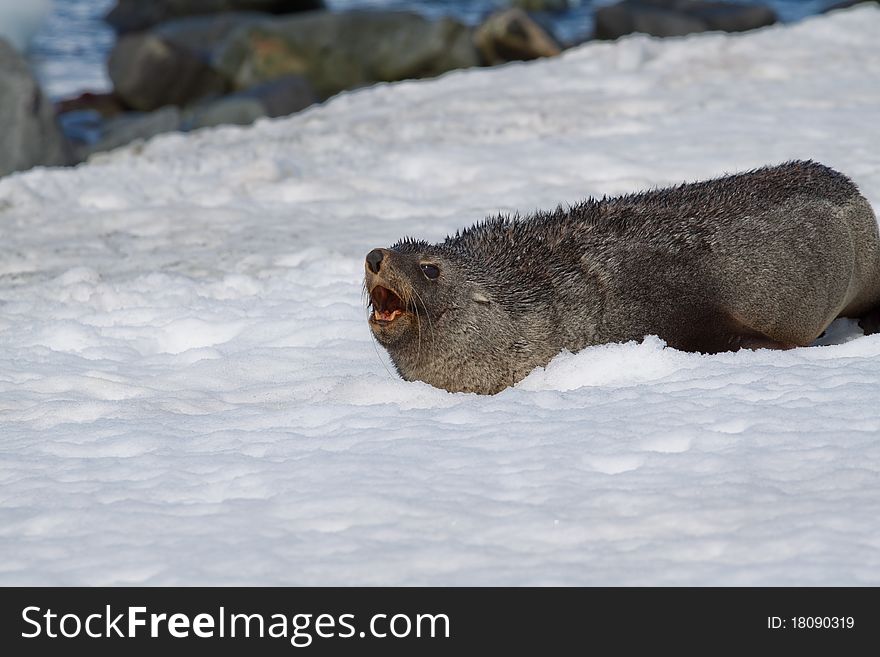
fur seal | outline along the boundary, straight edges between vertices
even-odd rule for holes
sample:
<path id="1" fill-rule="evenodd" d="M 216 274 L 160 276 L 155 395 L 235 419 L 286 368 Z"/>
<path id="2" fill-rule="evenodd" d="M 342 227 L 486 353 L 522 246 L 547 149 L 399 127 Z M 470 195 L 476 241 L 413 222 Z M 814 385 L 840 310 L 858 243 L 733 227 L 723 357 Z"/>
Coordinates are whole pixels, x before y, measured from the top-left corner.
<path id="1" fill-rule="evenodd" d="M 372 249 L 365 259 L 365 289 L 369 296 L 371 330 L 405 380 L 417 379 L 447 390 L 492 394 L 512 385 L 565 349 L 574 352 L 591 345 L 637 340 L 654 333 L 678 350 L 709 353 L 748 348 L 789 348 L 809 345 L 838 317 L 860 318 L 863 328 L 875 329 L 880 315 L 880 242 L 875 214 L 854 183 L 844 175 L 813 161 L 795 161 L 711 180 L 610 198 L 594 199 L 523 218 L 499 216 L 482 221 L 434 245 L 407 237 L 389 248 Z"/>

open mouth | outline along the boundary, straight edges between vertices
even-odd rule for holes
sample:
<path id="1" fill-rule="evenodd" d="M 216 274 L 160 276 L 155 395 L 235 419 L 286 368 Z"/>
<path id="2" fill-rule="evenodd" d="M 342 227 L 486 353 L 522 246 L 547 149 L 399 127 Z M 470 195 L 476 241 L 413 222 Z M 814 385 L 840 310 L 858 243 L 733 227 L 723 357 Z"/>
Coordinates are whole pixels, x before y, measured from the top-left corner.
<path id="1" fill-rule="evenodd" d="M 379 323 L 386 324 L 391 322 L 404 314 L 405 310 L 404 304 L 398 295 L 392 291 L 382 286 L 375 286 L 370 294 L 370 299 L 373 310 L 372 318 Z"/>

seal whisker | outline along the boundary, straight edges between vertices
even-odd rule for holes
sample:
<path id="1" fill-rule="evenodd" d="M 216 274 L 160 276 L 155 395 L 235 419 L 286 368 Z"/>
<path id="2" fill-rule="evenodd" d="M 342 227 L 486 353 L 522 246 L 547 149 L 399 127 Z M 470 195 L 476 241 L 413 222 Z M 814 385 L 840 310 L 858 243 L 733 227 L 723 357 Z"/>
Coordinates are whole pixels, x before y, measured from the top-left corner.
<path id="1" fill-rule="evenodd" d="M 404 309 L 409 310 L 412 305 L 412 296 L 413 290 L 411 286 L 407 284 L 400 284 L 400 298 Z M 412 313 L 416 326 L 417 333 L 416 352 L 415 362 L 420 362 L 421 356 L 421 327 L 418 315 L 418 313 Z"/>
<path id="2" fill-rule="evenodd" d="M 371 332 L 371 344 L 372 344 L 377 357 L 391 380 L 394 376 L 387 366 L 382 358 L 377 346 L 378 341 L 375 336 Z M 372 314 L 372 311 L 369 312 Z"/>
<path id="3" fill-rule="evenodd" d="M 419 315 L 416 307 L 416 312 L 413 313 L 416 322 L 417 330 L 417 346 L 416 361 L 417 363 L 421 361 L 421 352 L 422 340 L 421 323 Z M 409 307 L 411 305 L 412 301 L 411 297 L 408 297 L 405 302 L 406 307 Z M 414 290 L 410 289 L 409 292 L 414 292 Z"/>
<path id="4" fill-rule="evenodd" d="M 433 355 L 436 345 L 436 338 L 434 330 L 433 323 L 431 319 L 430 314 L 424 300 L 421 296 L 417 291 L 413 290 L 413 292 L 419 302 L 421 302 L 423 309 L 424 307 L 425 316 L 427 320 L 431 338 L 431 354 Z"/>

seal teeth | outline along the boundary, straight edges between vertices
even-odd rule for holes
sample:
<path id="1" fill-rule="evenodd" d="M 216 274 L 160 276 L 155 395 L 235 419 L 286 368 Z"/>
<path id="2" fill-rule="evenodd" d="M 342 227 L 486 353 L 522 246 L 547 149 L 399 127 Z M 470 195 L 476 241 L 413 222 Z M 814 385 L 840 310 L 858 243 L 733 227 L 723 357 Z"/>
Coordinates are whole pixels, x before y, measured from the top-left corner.
<path id="1" fill-rule="evenodd" d="M 396 309 L 390 312 L 374 311 L 374 318 L 379 321 L 383 321 L 388 322 L 392 321 L 403 314 L 402 311 Z"/>

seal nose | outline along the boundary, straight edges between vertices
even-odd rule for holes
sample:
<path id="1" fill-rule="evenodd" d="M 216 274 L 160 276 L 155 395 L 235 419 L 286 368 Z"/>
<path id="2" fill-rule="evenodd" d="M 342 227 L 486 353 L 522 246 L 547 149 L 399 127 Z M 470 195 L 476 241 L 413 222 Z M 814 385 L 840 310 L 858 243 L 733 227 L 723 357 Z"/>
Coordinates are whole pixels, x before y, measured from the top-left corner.
<path id="1" fill-rule="evenodd" d="M 382 249 L 374 249 L 367 254 L 366 261 L 368 268 L 375 274 L 379 273 L 381 265 L 384 255 Z"/>

